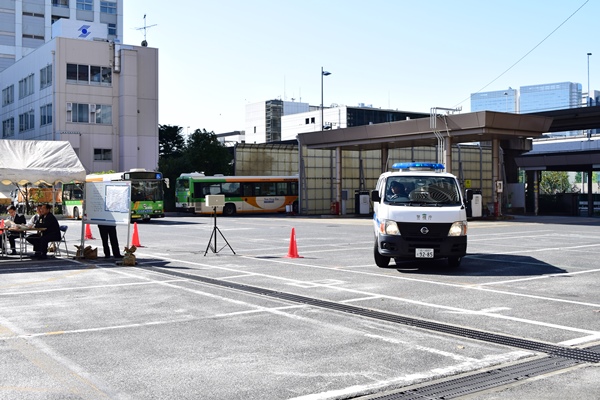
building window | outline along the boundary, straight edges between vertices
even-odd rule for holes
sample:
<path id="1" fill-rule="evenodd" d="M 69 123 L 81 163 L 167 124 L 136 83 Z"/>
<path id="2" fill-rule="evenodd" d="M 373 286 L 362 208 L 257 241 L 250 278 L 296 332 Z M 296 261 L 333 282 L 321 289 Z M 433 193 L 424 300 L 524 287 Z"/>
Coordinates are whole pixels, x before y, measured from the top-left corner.
<path id="1" fill-rule="evenodd" d="M 100 11 L 101 13 L 112 14 L 116 14 L 117 12 L 117 6 L 116 2 L 110 1 L 100 1 Z M 110 30 L 110 25 L 109 27 L 109 32 Z"/>
<path id="2" fill-rule="evenodd" d="M 46 104 L 48 105 L 41 106 L 40 109 L 40 126 L 42 126 L 47 125 L 52 123 L 52 104 Z"/>
<path id="3" fill-rule="evenodd" d="M 108 35 L 112 35 L 115 36 L 117 35 L 117 31 L 116 24 L 114 23 L 109 23 L 108 26 Z"/>
<path id="4" fill-rule="evenodd" d="M 86 84 L 110 86 L 112 82 L 112 72 L 111 67 L 82 65 L 74 64 L 67 64 L 66 74 L 67 82 L 70 83 Z"/>
<path id="5" fill-rule="evenodd" d="M 14 136 L 14 117 L 12 117 L 2 122 L 2 136 L 3 138 L 12 137 Z"/>
<path id="6" fill-rule="evenodd" d="M 35 111 L 31 110 L 29 111 L 19 115 L 19 132 L 23 132 L 25 131 L 34 129 L 34 112 Z"/>
<path id="7" fill-rule="evenodd" d="M 14 85 L 11 85 L 2 90 L 2 105 L 5 106 L 14 102 Z"/>
<path id="8" fill-rule="evenodd" d="M 52 82 L 52 65 L 48 65 L 40 70 L 40 89 L 47 88 L 45 87 L 51 86 Z"/>
<path id="9" fill-rule="evenodd" d="M 76 7 L 77 10 L 92 11 L 93 11 L 93 0 L 77 0 Z"/>
<path id="10" fill-rule="evenodd" d="M 315 122 L 315 117 L 311 117 L 311 123 L 314 124 Z"/>
<path id="11" fill-rule="evenodd" d="M 52 0 L 52 5 L 55 6 L 60 7 L 69 8 L 69 0 Z"/>
<path id="12" fill-rule="evenodd" d="M 112 124 L 112 106 L 110 105 L 95 105 L 95 122 L 98 124 Z"/>
<path id="13" fill-rule="evenodd" d="M 77 68 L 77 81 L 80 82 L 84 82 L 89 83 L 89 66 L 87 65 L 78 65 Z"/>
<path id="14" fill-rule="evenodd" d="M 27 77 L 19 81 L 19 99 L 22 99 L 34 93 L 34 87 L 33 83 L 34 78 L 34 74 L 32 74 Z"/>
<path id="15" fill-rule="evenodd" d="M 90 122 L 89 113 L 89 104 L 67 103 L 67 122 L 88 123 Z"/>
<path id="16" fill-rule="evenodd" d="M 94 160 L 97 161 L 112 161 L 112 150 L 110 149 L 94 149 Z"/>

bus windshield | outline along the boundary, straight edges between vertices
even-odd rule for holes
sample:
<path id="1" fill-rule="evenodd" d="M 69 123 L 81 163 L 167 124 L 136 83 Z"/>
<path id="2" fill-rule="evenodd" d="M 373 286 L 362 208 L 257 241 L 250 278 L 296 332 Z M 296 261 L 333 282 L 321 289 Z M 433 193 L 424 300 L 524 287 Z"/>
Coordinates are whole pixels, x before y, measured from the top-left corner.
<path id="1" fill-rule="evenodd" d="M 135 202 L 136 201 L 163 201 L 163 192 L 160 181 L 132 181 L 132 189 L 131 200 Z"/>

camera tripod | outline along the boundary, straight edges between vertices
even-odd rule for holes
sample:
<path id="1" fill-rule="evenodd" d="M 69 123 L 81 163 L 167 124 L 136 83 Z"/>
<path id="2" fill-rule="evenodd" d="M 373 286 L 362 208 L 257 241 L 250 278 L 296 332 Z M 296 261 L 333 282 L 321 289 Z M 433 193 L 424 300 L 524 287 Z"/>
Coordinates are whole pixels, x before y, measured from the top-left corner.
<path id="1" fill-rule="evenodd" d="M 213 214 L 214 224 L 211 236 L 209 239 L 207 247 L 204 256 L 208 253 L 209 247 L 213 253 L 217 253 L 227 246 L 229 247 L 234 254 L 236 254 L 231 246 L 220 230 L 217 225 L 217 214 L 216 207 L 213 207 Z M 227 244 L 217 250 L 217 231 L 225 242 Z M 214 245 L 212 244 L 214 239 Z"/>

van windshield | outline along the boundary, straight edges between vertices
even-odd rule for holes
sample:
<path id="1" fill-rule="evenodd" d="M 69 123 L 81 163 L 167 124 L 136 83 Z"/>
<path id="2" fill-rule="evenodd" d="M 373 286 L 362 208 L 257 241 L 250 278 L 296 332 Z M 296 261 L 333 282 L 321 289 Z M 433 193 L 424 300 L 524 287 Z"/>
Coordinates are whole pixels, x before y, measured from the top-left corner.
<path id="1" fill-rule="evenodd" d="M 449 205 L 454 206 L 461 205 L 461 201 L 460 190 L 455 179 L 450 177 L 406 176 L 392 176 L 387 179 L 385 191 L 385 202 L 391 204 L 414 205 L 423 205 L 423 204 L 444 206 Z"/>

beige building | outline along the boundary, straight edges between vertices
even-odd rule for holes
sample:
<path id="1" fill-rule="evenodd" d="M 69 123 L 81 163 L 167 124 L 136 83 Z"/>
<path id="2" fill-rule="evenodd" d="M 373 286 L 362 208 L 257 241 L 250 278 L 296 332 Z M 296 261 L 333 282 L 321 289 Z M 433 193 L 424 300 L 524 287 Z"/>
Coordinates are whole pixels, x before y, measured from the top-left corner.
<path id="1" fill-rule="evenodd" d="M 71 143 L 88 173 L 110 170 L 122 171 L 134 168 L 157 169 L 158 161 L 158 49 L 122 44 L 123 22 L 123 0 L 30 0 L 26 1 L 0 0 L 0 88 L 2 92 L 2 102 L 0 110 L 1 139 L 34 140 L 65 140 Z"/>
<path id="2" fill-rule="evenodd" d="M 158 162 L 158 49 L 145 47 L 121 45 L 105 40 L 85 40 L 62 37 L 56 37 L 13 64 L 0 73 L 3 99 L 0 114 L 2 122 L 2 138 L 24 140 L 65 140 L 71 142 L 87 172 L 94 172 L 111 170 L 120 171 L 136 168 L 156 169 Z"/>

